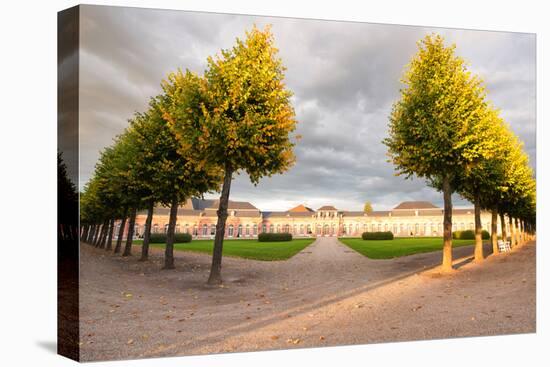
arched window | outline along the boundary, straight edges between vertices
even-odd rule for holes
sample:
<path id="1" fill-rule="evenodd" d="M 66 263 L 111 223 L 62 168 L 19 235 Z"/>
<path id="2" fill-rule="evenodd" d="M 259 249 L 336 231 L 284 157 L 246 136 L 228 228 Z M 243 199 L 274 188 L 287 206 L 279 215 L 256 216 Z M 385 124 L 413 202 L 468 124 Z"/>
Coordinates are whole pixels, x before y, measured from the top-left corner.
<path id="1" fill-rule="evenodd" d="M 280 233 L 281 232 L 281 228 L 279 223 L 276 227 L 276 233 Z"/>
<path id="2" fill-rule="evenodd" d="M 293 228 L 293 234 L 298 234 L 297 229 L 297 225 L 294 225 Z"/>
<path id="3" fill-rule="evenodd" d="M 364 232 L 368 232 L 368 225 L 366 224 L 363 225 L 363 230 Z"/>
<path id="4" fill-rule="evenodd" d="M 386 231 L 388 231 L 388 225 L 386 222 L 384 225 L 384 231 L 388 232 Z"/>
<path id="5" fill-rule="evenodd" d="M 242 224 L 239 224 L 238 227 L 238 231 L 237 235 L 238 237 L 242 237 L 243 232 L 243 228 Z"/>
<path id="6" fill-rule="evenodd" d="M 288 225 L 290 224 L 286 224 L 284 227 L 284 231 L 285 233 L 289 233 L 290 226 Z"/>
<path id="7" fill-rule="evenodd" d="M 316 229 L 316 234 L 319 235 L 321 234 L 321 225 L 319 224 L 317 224 Z"/>
<path id="8" fill-rule="evenodd" d="M 258 233 L 258 226 L 259 225 L 255 224 L 253 226 L 253 236 L 256 236 Z"/>
<path id="9" fill-rule="evenodd" d="M 250 227 L 248 223 L 245 228 L 245 234 L 246 236 L 250 236 Z"/>
<path id="10" fill-rule="evenodd" d="M 349 233 L 350 235 L 353 234 L 354 230 L 353 232 L 353 224 L 349 224 Z"/>
<path id="11" fill-rule="evenodd" d="M 198 236 L 198 226 L 196 225 L 194 225 L 193 230 L 193 236 Z"/>
<path id="12" fill-rule="evenodd" d="M 312 234 L 311 226 L 309 223 L 307 226 L 307 234 Z"/>
<path id="13" fill-rule="evenodd" d="M 234 233 L 234 226 L 231 224 L 230 223 L 228 230 L 228 237 L 233 237 Z"/>
<path id="14" fill-rule="evenodd" d="M 266 224 L 263 224 L 262 227 L 262 233 L 267 233 L 267 228 Z"/>
<path id="15" fill-rule="evenodd" d="M 202 231 L 202 236 L 206 237 L 207 235 L 208 237 L 208 226 L 207 224 L 203 224 Z"/>
<path id="16" fill-rule="evenodd" d="M 167 233 L 168 229 L 168 226 L 170 225 L 166 224 L 164 226 L 164 233 Z"/>
<path id="17" fill-rule="evenodd" d="M 394 234 L 398 232 L 398 226 L 395 222 L 393 225 L 393 232 Z"/>
<path id="18" fill-rule="evenodd" d="M 272 233 L 274 232 L 274 228 L 275 226 L 274 225 L 270 225 L 269 228 L 269 232 Z"/>
<path id="19" fill-rule="evenodd" d="M 180 233 L 180 224 L 176 224 L 175 232 L 178 233 Z"/>
<path id="20" fill-rule="evenodd" d="M 210 234 L 211 236 L 215 236 L 216 230 L 216 225 L 214 224 L 212 224 L 210 228 Z"/>
<path id="21" fill-rule="evenodd" d="M 153 226 L 153 233 L 158 233 L 159 227 L 157 223 L 156 222 Z M 119 233 L 118 230 L 119 232 L 120 225 L 118 225 L 117 228 L 117 233 Z"/>
<path id="22" fill-rule="evenodd" d="M 300 232 L 299 232 L 302 236 L 304 233 L 304 226 L 302 223 L 300 226 Z"/>
<path id="23" fill-rule="evenodd" d="M 419 225 L 417 222 L 415 225 L 415 234 L 418 234 L 419 232 Z"/>
<path id="24" fill-rule="evenodd" d="M 189 234 L 189 225 L 187 224 L 185 224 L 185 233 L 188 234 Z"/>
<path id="25" fill-rule="evenodd" d="M 378 232 L 381 232 L 382 228 L 380 222 L 377 227 Z"/>

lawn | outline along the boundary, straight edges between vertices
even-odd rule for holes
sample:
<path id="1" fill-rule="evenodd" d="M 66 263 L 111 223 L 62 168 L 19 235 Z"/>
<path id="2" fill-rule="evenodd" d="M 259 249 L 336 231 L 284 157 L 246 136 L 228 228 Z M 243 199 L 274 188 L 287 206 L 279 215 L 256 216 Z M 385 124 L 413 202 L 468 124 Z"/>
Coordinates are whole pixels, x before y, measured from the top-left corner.
<path id="1" fill-rule="evenodd" d="M 442 250 L 444 240 L 440 237 L 422 237 L 420 238 L 394 238 L 394 240 L 364 240 L 360 238 L 339 238 L 339 241 L 363 255 L 373 259 L 388 259 L 416 254 Z M 453 247 L 465 246 L 474 244 L 474 240 L 457 240 L 453 239 Z"/>
<path id="2" fill-rule="evenodd" d="M 229 240 L 225 239 L 223 243 L 223 255 L 264 261 L 285 260 L 290 258 L 314 242 L 315 238 L 308 238 L 304 239 L 293 239 L 292 241 L 276 242 L 259 242 L 253 239 L 235 239 Z M 213 246 L 213 240 L 195 240 L 189 243 L 178 243 L 174 245 L 174 249 L 178 251 L 188 251 L 212 254 Z M 166 244 L 151 244 L 151 247 L 164 248 Z M 141 245 L 142 241 L 134 241 L 135 244 Z"/>

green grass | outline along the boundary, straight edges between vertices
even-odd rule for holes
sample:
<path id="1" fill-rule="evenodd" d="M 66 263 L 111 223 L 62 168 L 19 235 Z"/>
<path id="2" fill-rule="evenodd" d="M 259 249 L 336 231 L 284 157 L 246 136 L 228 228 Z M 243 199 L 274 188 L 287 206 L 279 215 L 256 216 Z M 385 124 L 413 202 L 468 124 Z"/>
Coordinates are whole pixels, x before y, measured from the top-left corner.
<path id="1" fill-rule="evenodd" d="M 339 238 L 339 241 L 363 255 L 373 259 L 388 259 L 416 254 L 442 250 L 444 240 L 440 237 L 422 237 L 420 238 L 396 238 L 393 240 L 364 240 L 360 238 Z M 465 246 L 474 244 L 474 240 L 452 240 L 453 247 Z"/>
<path id="2" fill-rule="evenodd" d="M 223 243 L 223 255 L 228 256 L 265 261 L 284 260 L 288 259 L 295 255 L 309 245 L 314 242 L 315 238 L 309 238 L 305 239 L 296 239 L 286 242 L 259 242 L 253 239 L 233 239 L 231 240 L 225 239 Z M 188 251 L 212 254 L 213 244 L 213 240 L 194 240 L 189 243 L 178 243 L 173 246 L 176 251 Z M 151 244 L 151 247 L 160 248 L 165 248 L 165 244 Z M 136 245 L 141 245 L 142 240 L 134 241 Z"/>

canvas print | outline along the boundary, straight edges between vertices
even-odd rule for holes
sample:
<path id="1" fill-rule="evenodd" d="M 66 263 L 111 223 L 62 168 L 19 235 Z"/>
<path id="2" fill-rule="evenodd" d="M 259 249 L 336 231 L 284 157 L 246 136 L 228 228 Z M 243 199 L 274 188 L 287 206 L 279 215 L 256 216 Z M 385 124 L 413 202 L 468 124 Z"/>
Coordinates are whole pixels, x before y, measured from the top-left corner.
<path id="1" fill-rule="evenodd" d="M 536 144 L 536 38 L 534 34 L 120 7 L 81 5 L 58 13 L 58 199 L 59 354 L 81 361 L 111 360 L 316 347 L 536 332 Z"/>

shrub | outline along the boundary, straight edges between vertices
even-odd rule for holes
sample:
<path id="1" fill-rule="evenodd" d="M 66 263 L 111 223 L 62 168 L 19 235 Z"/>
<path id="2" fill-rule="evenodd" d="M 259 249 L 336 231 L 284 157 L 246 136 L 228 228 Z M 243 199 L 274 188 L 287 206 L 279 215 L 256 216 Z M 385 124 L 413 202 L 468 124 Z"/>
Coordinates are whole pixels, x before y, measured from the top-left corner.
<path id="1" fill-rule="evenodd" d="M 465 230 L 463 231 L 457 231 L 453 232 L 453 236 L 452 234 L 453 239 L 470 240 L 474 240 L 475 238 L 475 231 L 473 230 Z M 486 240 L 490 238 L 490 234 L 487 230 L 482 230 L 482 239 Z"/>
<path id="2" fill-rule="evenodd" d="M 385 232 L 364 232 L 362 235 L 362 239 L 365 240 L 393 240 L 394 238 L 393 234 L 390 230 Z"/>
<path id="3" fill-rule="evenodd" d="M 258 241 L 261 242 L 274 242 L 291 241 L 292 239 L 292 234 L 290 233 L 260 233 L 258 236 Z"/>
<path id="4" fill-rule="evenodd" d="M 186 243 L 191 242 L 192 238 L 191 234 L 185 233 L 175 233 L 174 236 L 174 243 Z M 166 239 L 167 237 L 166 233 L 151 233 L 150 238 L 150 243 L 166 243 Z"/>

